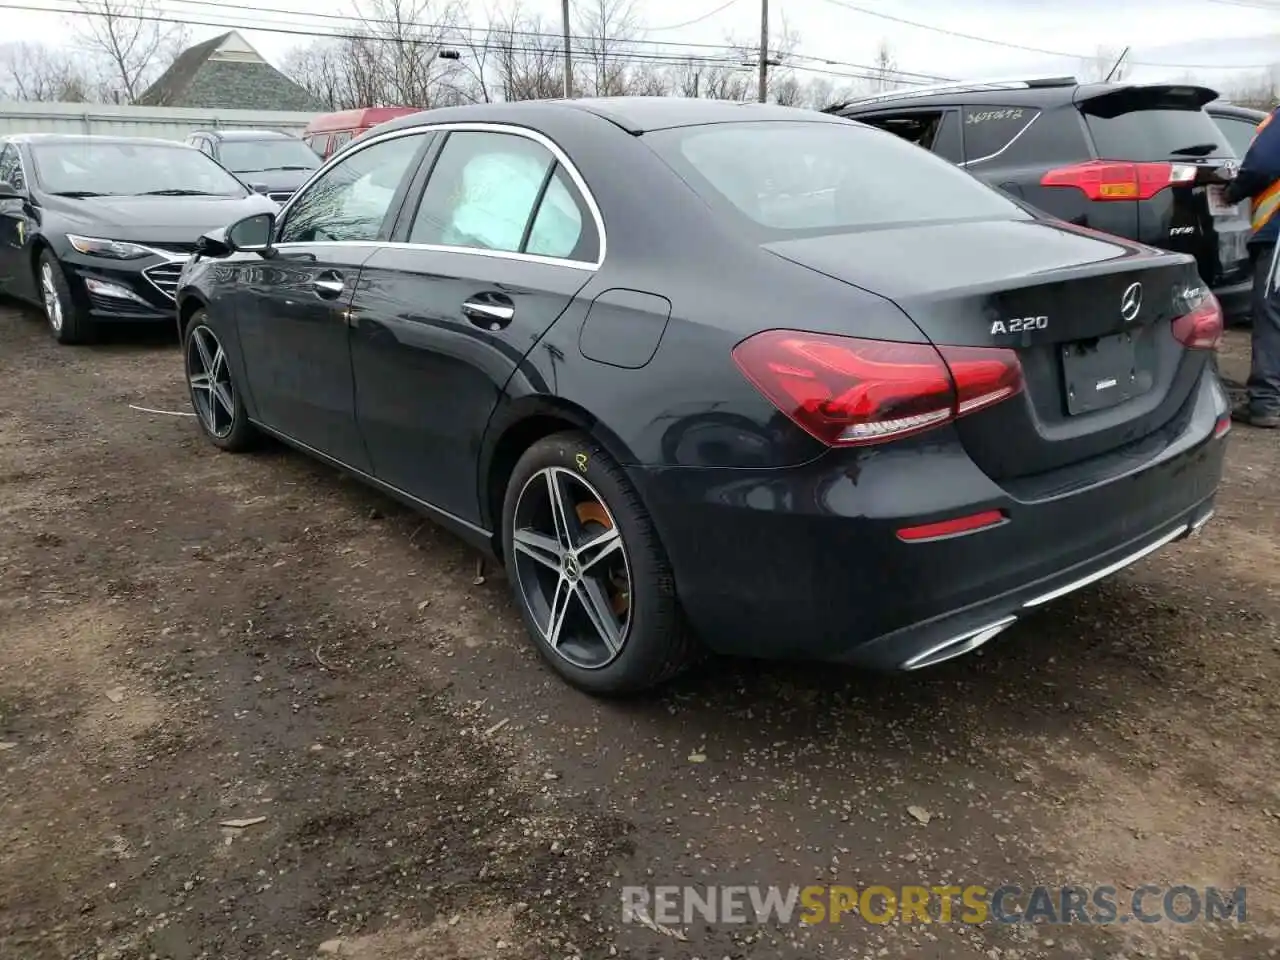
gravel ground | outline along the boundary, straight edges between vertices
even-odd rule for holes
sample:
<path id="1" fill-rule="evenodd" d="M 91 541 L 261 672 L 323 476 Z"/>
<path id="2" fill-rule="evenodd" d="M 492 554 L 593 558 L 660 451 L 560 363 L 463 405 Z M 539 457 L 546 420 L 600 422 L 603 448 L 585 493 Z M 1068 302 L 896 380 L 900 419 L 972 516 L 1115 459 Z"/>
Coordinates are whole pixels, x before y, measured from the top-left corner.
<path id="1" fill-rule="evenodd" d="M 475 557 L 449 536 L 339 474 L 277 447 L 249 456 L 222 455 L 201 440 L 191 419 L 131 409 L 186 410 L 177 347 L 164 336 L 126 330 L 94 348 L 56 348 L 32 313 L 4 306 L 0 323 L 0 958 L 307 958 L 330 955 L 376 960 L 511 958 L 1087 958 L 1280 956 L 1280 748 L 1280 436 L 1236 428 L 1217 516 L 1199 540 L 1173 547 L 1104 583 L 1060 601 L 980 654 L 911 678 L 877 679 L 830 667 L 717 662 L 649 700 L 595 703 L 549 676 L 524 638 L 500 573 L 477 576 Z M 1065 884 L 1247 886 L 1247 923 L 1067 925 L 873 923 L 648 926 L 621 922 L 623 884 Z M 1223 372 L 1241 378 L 1248 336 L 1233 333 L 1224 352 Z"/>

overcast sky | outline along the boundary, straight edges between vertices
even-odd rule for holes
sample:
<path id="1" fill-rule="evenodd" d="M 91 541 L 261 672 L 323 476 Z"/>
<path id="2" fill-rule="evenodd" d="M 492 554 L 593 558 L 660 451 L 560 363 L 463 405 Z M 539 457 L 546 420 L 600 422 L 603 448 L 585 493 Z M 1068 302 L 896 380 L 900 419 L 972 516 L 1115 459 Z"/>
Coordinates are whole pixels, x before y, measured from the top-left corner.
<path id="1" fill-rule="evenodd" d="M 1083 58 L 1095 56 L 1101 46 L 1117 50 L 1131 45 L 1132 79 L 1181 79 L 1190 70 L 1199 81 L 1224 86 L 1280 60 L 1280 0 L 967 0 L 770 0 L 770 18 L 798 34 L 797 52 L 813 57 L 856 64 L 872 64 L 881 41 L 888 41 L 900 70 L 949 77 L 1076 73 Z M 343 31 L 344 21 L 332 17 L 353 14 L 351 0 L 158 0 L 165 17 L 223 25 L 192 25 L 192 38 L 197 41 L 233 26 L 273 62 L 307 38 L 263 29 Z M 730 36 L 758 43 L 760 0 L 731 0 L 723 10 L 696 23 L 678 27 L 721 7 L 726 0 L 637 0 L 635 7 L 648 28 L 644 39 L 669 43 L 720 43 Z M 67 14 L 13 11 L 13 4 L 68 10 L 74 0 L 0 0 L 7 40 L 47 41 L 66 28 Z M 549 23 L 559 22 L 558 0 L 523 0 L 524 9 L 543 13 Z M 474 23 L 483 23 L 496 0 L 468 0 Z M 1006 46 L 959 37 L 956 32 L 1003 42 Z M 886 17 L 926 24 L 939 30 L 922 29 Z M 828 63 L 830 72 L 848 72 L 851 67 Z M 1019 50 L 1018 45 L 1048 51 Z M 807 70 L 800 77 L 819 75 Z"/>

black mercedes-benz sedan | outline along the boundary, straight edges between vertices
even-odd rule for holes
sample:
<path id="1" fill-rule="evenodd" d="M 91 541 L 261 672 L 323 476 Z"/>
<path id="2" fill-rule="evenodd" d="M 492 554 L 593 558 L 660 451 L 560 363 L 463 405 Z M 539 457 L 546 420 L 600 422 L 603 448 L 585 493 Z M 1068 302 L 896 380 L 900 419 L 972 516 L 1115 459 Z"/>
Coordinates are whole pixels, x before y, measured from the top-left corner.
<path id="1" fill-rule="evenodd" d="M 501 559 L 528 630 L 545 659 L 571 683 L 601 695 L 640 690 L 671 676 L 703 651 L 852 663 L 889 670 L 921 669 L 975 649 L 1037 609 L 1197 531 L 1211 516 L 1230 420 L 1212 360 L 1223 321 L 1191 258 L 1066 224 L 1025 209 L 948 162 L 893 135 L 852 121 L 783 107 L 640 98 L 489 105 L 434 110 L 378 126 L 327 163 L 278 214 L 260 214 L 205 237 L 177 290 L 187 379 L 200 426 L 217 447 L 240 451 L 265 432 L 345 470 L 431 516 Z"/>
<path id="2" fill-rule="evenodd" d="M 63 344 L 90 340 L 99 323 L 115 321 L 173 321 L 177 276 L 201 234 L 258 212 L 278 209 L 268 198 L 253 192 L 201 151 L 170 141 L 116 137 L 33 134 L 0 139 L 0 291 L 43 307 L 52 335 Z"/>

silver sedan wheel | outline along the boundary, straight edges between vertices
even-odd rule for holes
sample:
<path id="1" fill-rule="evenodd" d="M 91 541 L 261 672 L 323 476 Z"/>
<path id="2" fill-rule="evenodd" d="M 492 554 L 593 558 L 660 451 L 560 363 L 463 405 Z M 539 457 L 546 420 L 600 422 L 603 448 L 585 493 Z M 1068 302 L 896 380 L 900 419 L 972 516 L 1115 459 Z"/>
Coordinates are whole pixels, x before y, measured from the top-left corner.
<path id="1" fill-rule="evenodd" d="M 562 467 L 547 467 L 534 474 L 522 488 L 514 512 L 511 551 L 512 567 L 521 598 L 548 648 L 572 665 L 584 669 L 599 669 L 614 661 L 623 650 L 631 622 L 632 584 L 626 548 L 620 531 L 602 496 L 583 476 Z"/>
<path id="2" fill-rule="evenodd" d="M 55 281 L 54 268 L 52 263 L 46 261 L 41 263 L 40 274 L 42 297 L 48 322 L 52 330 L 56 333 L 61 333 L 64 321 L 63 308 Z"/>
<path id="3" fill-rule="evenodd" d="M 213 437 L 222 439 L 229 435 L 234 427 L 235 411 L 235 396 L 226 355 L 217 337 L 210 328 L 202 324 L 193 329 L 188 340 L 186 355 L 186 367 L 193 405 L 204 429 Z"/>

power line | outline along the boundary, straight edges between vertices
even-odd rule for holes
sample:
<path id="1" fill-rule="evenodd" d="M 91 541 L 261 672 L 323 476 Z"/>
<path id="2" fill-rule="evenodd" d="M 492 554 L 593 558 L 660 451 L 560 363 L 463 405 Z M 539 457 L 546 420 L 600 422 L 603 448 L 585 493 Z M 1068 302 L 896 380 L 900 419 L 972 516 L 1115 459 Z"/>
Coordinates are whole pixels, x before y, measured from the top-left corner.
<path id="1" fill-rule="evenodd" d="M 0 1 L 0 9 L 36 12 L 69 14 L 145 22 L 208 27 L 226 30 L 233 29 L 264 32 L 326 40 L 368 40 L 372 37 L 366 33 L 323 32 L 279 23 L 216 22 L 207 20 L 176 20 L 161 16 L 142 14 L 117 14 L 78 8 L 37 6 Z M 717 47 L 722 55 L 712 56 L 675 52 L 621 50 L 613 52 L 611 59 L 628 64 L 676 67 L 690 65 L 747 70 L 741 54 L 728 53 L 725 47 Z M 884 75 L 877 73 L 843 73 L 806 65 L 787 63 L 789 69 L 826 74 L 852 80 L 882 80 Z M 375 40 L 399 45 L 437 47 L 444 46 L 443 38 L 406 38 L 373 36 Z M 517 53 L 549 53 L 549 48 L 506 44 L 502 48 Z M 524 35 L 559 40 L 553 35 L 525 31 Z M 922 80 L 900 79 L 904 85 L 920 84 Z M 486 37 L 483 47 L 486 51 L 493 45 Z M 74 0 L 57 0 L 66 3 Z M 866 67 L 869 72 L 876 68 Z"/>
<path id="2" fill-rule="evenodd" d="M 660 27 L 646 28 L 648 32 L 661 32 L 678 29 L 694 25 L 709 19 L 719 13 L 734 5 L 739 0 L 728 0 L 726 2 L 703 15 L 694 19 L 673 25 Z"/>
<path id="3" fill-rule="evenodd" d="M 354 29 L 369 25 L 402 27 L 404 24 L 385 18 L 325 13 L 315 13 L 211 0 L 167 0 L 164 12 L 179 16 L 187 16 L 184 11 L 172 9 L 169 4 L 246 12 L 254 15 L 273 14 L 338 22 L 343 26 Z M 524 37 L 561 40 L 561 34 L 544 31 L 518 29 L 514 26 L 480 27 L 463 24 L 433 23 L 414 23 L 413 28 L 438 31 L 454 31 L 461 34 L 489 36 L 492 32 Z M 623 45 L 712 50 L 722 52 L 733 45 L 629 38 L 611 40 L 616 44 Z M 874 65 L 835 60 L 796 53 L 790 53 L 791 58 L 815 61 L 826 65 L 846 67 L 856 70 L 879 71 Z M 917 78 L 924 81 L 944 81 L 951 78 L 895 69 L 888 72 L 904 78 Z M 591 41 L 599 39 L 588 35 L 570 33 L 570 40 Z M 706 18 L 738 0 L 732 0 L 728 3 L 705 16 Z M 244 29 L 257 29 L 270 33 L 270 27 L 244 27 Z"/>
<path id="4" fill-rule="evenodd" d="M 325 40 L 370 40 L 369 33 L 345 33 L 338 31 L 321 31 L 286 21 L 267 21 L 190 20 L 182 11 L 169 9 L 164 11 L 184 19 L 137 13 L 110 13 L 100 10 L 85 10 L 79 7 L 52 7 L 0 1 L 0 9 L 65 14 L 146 22 L 263 32 Z M 742 68 L 742 56 L 723 45 L 671 43 L 666 46 L 715 50 L 719 56 L 657 50 L 616 50 L 611 58 L 622 62 L 668 66 L 691 64 Z M 812 60 L 825 65 L 844 66 L 860 72 L 843 73 L 801 63 L 786 63 L 789 69 L 826 74 L 852 80 L 883 80 L 883 73 L 874 66 L 836 61 L 799 54 L 791 54 L 798 59 Z M 447 38 L 373 37 L 386 42 L 404 45 L 437 47 L 447 45 Z M 472 27 L 414 24 L 415 27 L 434 27 L 472 33 L 472 38 L 463 38 L 464 42 L 475 45 L 475 34 L 484 34 L 483 50 L 492 47 L 490 31 Z M 941 79 L 930 75 L 894 70 L 894 77 L 905 86 Z M 230 7 L 248 12 L 261 13 L 275 12 L 269 8 L 252 8 L 231 4 L 213 3 L 206 0 L 175 0 L 182 3 L 216 7 Z M 555 40 L 559 50 L 560 38 L 556 34 L 503 29 L 496 32 L 527 38 Z M 527 39 L 523 45 L 505 44 L 503 48 L 518 53 L 547 53 L 549 48 L 530 46 Z M 342 21 L 342 25 L 353 28 L 352 18 L 331 14 L 317 14 L 316 18 Z M 371 20 L 364 23 L 391 26 L 390 20 Z M 279 10 L 295 16 L 312 16 L 301 12 Z M 654 41 L 616 41 L 620 43 L 654 43 Z M 74 0 L 55 0 L 66 4 Z"/>
<path id="5" fill-rule="evenodd" d="M 1051 50 L 983 37 L 902 18 L 849 3 L 844 0 L 824 0 L 829 4 L 869 16 L 944 35 L 1001 47 L 1067 59 L 1093 60 L 1097 57 Z M 1130 66 L 1142 66 L 1190 70 L 1269 69 L 1273 64 L 1250 65 L 1230 64 L 1178 64 L 1136 61 L 1129 61 Z"/>

